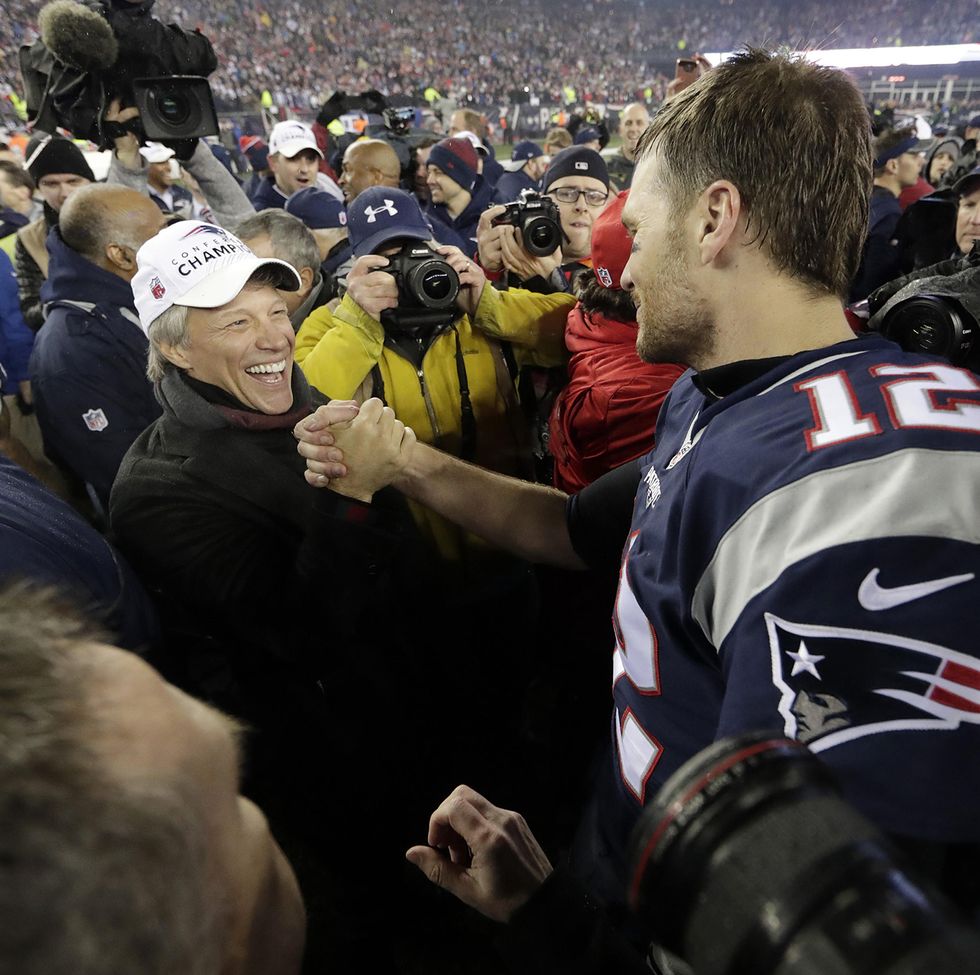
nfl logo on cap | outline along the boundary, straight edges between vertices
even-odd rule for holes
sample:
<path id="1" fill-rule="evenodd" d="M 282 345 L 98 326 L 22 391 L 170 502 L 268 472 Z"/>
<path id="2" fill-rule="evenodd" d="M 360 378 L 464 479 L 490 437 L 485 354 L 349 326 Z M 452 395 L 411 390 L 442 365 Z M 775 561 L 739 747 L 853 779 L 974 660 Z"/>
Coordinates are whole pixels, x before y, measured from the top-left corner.
<path id="1" fill-rule="evenodd" d="M 166 293 L 166 289 L 162 283 L 159 277 L 153 277 L 150 283 L 151 293 L 154 299 L 161 300 Z"/>

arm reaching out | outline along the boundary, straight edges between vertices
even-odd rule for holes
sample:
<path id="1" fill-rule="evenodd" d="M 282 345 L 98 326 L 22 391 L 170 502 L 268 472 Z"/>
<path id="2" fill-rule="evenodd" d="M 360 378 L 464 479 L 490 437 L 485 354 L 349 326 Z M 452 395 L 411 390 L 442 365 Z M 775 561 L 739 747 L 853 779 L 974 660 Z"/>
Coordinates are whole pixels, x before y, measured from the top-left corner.
<path id="1" fill-rule="evenodd" d="M 493 920 L 507 922 L 516 910 L 524 904 L 552 872 L 553 868 L 520 814 L 498 808 L 467 786 L 461 785 L 436 809 L 430 820 L 428 846 L 415 846 L 407 851 L 406 857 L 429 877 L 431 881 Z"/>

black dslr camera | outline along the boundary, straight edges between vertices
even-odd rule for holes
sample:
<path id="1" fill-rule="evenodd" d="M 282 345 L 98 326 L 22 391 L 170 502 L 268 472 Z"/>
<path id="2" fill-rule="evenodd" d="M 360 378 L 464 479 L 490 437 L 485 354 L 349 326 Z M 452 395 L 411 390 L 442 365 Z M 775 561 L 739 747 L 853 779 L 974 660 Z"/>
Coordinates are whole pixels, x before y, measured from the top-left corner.
<path id="1" fill-rule="evenodd" d="M 493 226 L 512 225 L 520 230 L 524 248 L 529 254 L 540 257 L 552 255 L 562 242 L 562 233 L 558 208 L 553 201 L 534 192 L 525 192 L 520 200 L 506 205 L 505 212 L 493 220 Z"/>
<path id="2" fill-rule="evenodd" d="M 976 372 L 980 371 L 980 240 L 976 240 L 970 254 L 925 268 L 883 286 L 869 296 L 868 305 L 872 313 L 869 328 L 896 342 L 907 351 L 940 356 Z"/>
<path id="3" fill-rule="evenodd" d="M 389 265 L 382 269 L 395 277 L 399 291 L 399 306 L 381 312 L 381 323 L 389 333 L 421 338 L 451 324 L 456 318 L 455 302 L 459 292 L 460 284 L 458 275 L 445 259 L 423 242 L 409 240 L 397 254 L 389 256 Z"/>
<path id="4" fill-rule="evenodd" d="M 136 4 L 121 0 L 54 0 L 42 9 L 38 18 L 41 37 L 31 45 L 20 48 L 19 57 L 29 115 L 36 129 L 52 133 L 58 125 L 107 149 L 119 134 L 119 124 L 103 120 L 110 101 L 119 97 L 125 105 L 137 105 L 141 119 L 122 127 L 148 139 L 177 141 L 218 134 L 218 122 L 207 77 L 217 66 L 217 58 L 209 40 L 197 31 L 188 32 L 172 24 L 167 26 L 151 15 L 152 1 Z"/>

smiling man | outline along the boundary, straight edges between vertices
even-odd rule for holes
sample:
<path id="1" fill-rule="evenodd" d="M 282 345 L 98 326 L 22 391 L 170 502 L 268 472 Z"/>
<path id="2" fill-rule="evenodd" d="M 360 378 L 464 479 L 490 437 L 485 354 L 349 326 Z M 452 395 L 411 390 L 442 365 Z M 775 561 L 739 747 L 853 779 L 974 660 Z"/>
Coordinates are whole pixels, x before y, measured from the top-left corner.
<path id="1" fill-rule="evenodd" d="M 133 288 L 140 324 L 150 341 L 148 370 L 164 414 L 138 438 L 124 459 L 112 493 L 109 512 L 116 539 L 150 589 L 159 595 L 162 622 L 179 657 L 172 663 L 186 688 L 210 699 L 258 730 L 245 784 L 251 796 L 261 798 L 287 849 L 298 850 L 299 874 L 313 912 L 320 917 L 312 944 L 317 965 L 324 964 L 317 945 L 326 939 L 334 952 L 347 927 L 322 906 L 323 892 L 355 884 L 328 849 L 336 832 L 355 828 L 331 802 L 333 776 L 339 776 L 366 798 L 371 790 L 355 786 L 360 766 L 344 764 L 344 728 L 355 723 L 356 696 L 343 693 L 363 656 L 351 651 L 372 631 L 366 615 L 385 592 L 383 577 L 396 537 L 384 513 L 371 504 L 374 483 L 357 478 L 358 460 L 347 458 L 351 484 L 337 483 L 342 492 L 317 492 L 306 483 L 291 433 L 292 426 L 326 400 L 309 386 L 293 362 L 294 334 L 282 292 L 298 288 L 298 273 L 283 261 L 258 258 L 236 237 L 216 226 L 190 220 L 164 229 L 139 250 Z M 396 456 L 415 436 L 376 400 L 358 410 L 350 403 L 322 407 L 339 420 L 373 428 L 370 450 L 376 459 Z M 319 631 L 320 610 L 331 614 L 330 634 Z M 350 808 L 354 821 L 370 815 L 370 810 Z M 372 729 L 366 729 L 359 742 L 369 749 Z"/>
<path id="2" fill-rule="evenodd" d="M 638 141 L 650 122 L 650 115 L 645 105 L 639 101 L 626 106 L 620 116 L 619 121 L 622 143 L 619 148 L 610 152 L 605 156 L 611 180 L 620 190 L 630 188 L 636 164 L 636 152 Z"/>

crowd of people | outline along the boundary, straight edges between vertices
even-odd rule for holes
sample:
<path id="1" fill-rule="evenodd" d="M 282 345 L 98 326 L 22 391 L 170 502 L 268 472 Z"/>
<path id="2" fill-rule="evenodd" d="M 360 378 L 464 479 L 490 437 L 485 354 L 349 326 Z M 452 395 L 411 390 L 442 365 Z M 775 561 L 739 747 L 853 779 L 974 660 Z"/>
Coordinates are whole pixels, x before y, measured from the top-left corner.
<path id="1" fill-rule="evenodd" d="M 103 180 L 67 134 L 34 130 L 25 145 L 0 148 L 0 970 L 199 975 L 341 971 L 682 972 L 629 917 L 630 831 L 661 788 L 717 740 L 760 730 L 810 747 L 839 782 L 844 797 L 964 913 L 980 911 L 980 779 L 975 762 L 980 664 L 973 643 L 980 517 L 980 346 L 968 323 L 979 305 L 980 115 L 923 141 L 913 128 L 877 126 L 847 74 L 757 48 L 669 83 L 655 113 L 642 95 L 646 52 L 684 35 L 703 48 L 744 27 L 739 5 L 687 8 L 638 31 L 636 6 L 593 3 L 581 12 L 589 54 L 555 55 L 561 12 L 528 2 L 502 27 L 500 10 L 351 4 L 316 21 L 301 3 L 270 10 L 239 0 L 192 8 L 188 0 L 171 15 L 210 34 L 222 60 L 215 89 L 244 100 L 270 89 L 317 106 L 326 65 L 343 65 L 328 87 L 439 87 L 460 97 L 442 133 L 419 129 L 394 142 L 376 114 L 359 135 L 288 118 L 262 134 L 236 132 L 235 156 L 208 139 L 148 142 L 138 109 L 117 98 L 100 107 L 112 157 Z M 529 70 L 553 94 L 569 83 L 624 100 L 617 146 L 600 119 L 578 117 L 498 156 L 469 94 L 494 101 Z M 806 9 L 772 5 L 778 31 L 797 31 Z M 437 887 L 504 927 L 486 928 Z M 902 314 L 924 294 L 933 319 Z M 747 29 L 770 30 L 759 7 Z"/>
<path id="2" fill-rule="evenodd" d="M 674 58 L 688 51 L 731 51 L 746 43 L 774 46 L 841 48 L 974 42 L 977 36 L 973 5 L 966 0 L 918 10 L 887 0 L 861 5 L 815 0 L 799 4 L 773 0 L 697 0 L 682 5 L 665 0 L 587 0 L 570 6 L 539 0 L 490 5 L 464 0 L 418 0 L 405 8 L 382 0 L 289 2 L 271 6 L 256 0 L 159 0 L 155 11 L 162 20 L 205 32 L 219 52 L 220 66 L 210 80 L 220 104 L 229 109 L 252 109 L 266 90 L 277 104 L 301 111 L 315 109 L 330 91 L 378 89 L 386 94 L 417 97 L 430 86 L 455 103 L 468 100 L 485 107 L 538 98 L 542 104 L 564 104 L 568 87 L 582 100 L 622 105 L 650 86 L 661 95 Z M 19 88 L 16 48 L 33 36 L 41 0 L 13 3 L 0 3 L 0 89 Z"/>

